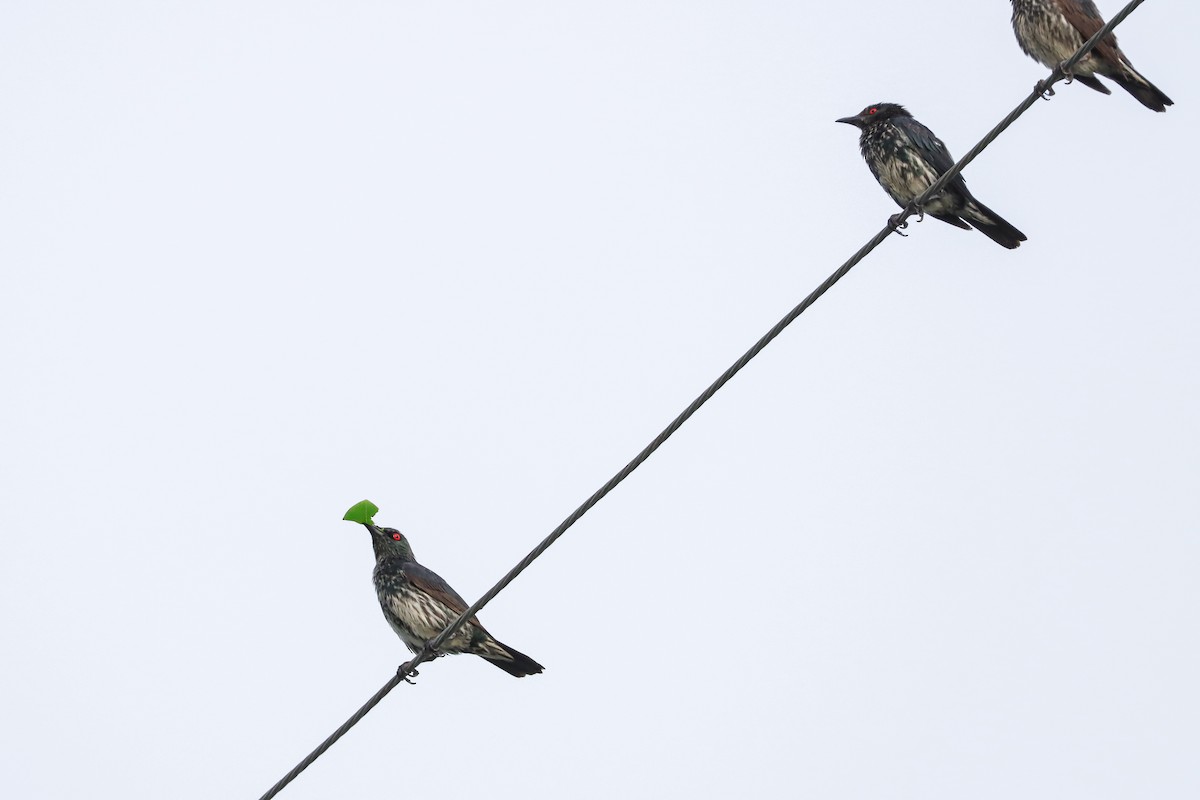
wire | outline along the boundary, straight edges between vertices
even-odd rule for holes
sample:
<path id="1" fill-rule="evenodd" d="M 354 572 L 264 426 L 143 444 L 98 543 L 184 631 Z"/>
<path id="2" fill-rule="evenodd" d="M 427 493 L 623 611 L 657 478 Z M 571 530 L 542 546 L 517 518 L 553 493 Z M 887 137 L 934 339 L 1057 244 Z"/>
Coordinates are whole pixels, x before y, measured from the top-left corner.
<path id="1" fill-rule="evenodd" d="M 575 510 L 488 591 L 467 609 L 412 659 L 399 667 L 396 674 L 363 706 L 259 799 L 270 800 L 356 724 L 392 690 L 411 675 L 416 675 L 416 666 L 433 658 L 438 649 L 457 629 L 486 605 L 594 506 L 643 463 L 728 382 L 805 311 L 889 236 L 905 226 L 907 218 L 920 212 L 921 207 L 939 192 L 1005 130 L 1049 91 L 1054 84 L 1066 78 L 1072 68 L 1145 0 L 1132 0 L 1099 31 L 1080 47 L 1071 58 L 1054 68 L 1048 77 L 1036 85 L 1033 92 L 927 190 L 916 198 L 802 301 L 790 311 L 705 390 L 637 455 Z"/>

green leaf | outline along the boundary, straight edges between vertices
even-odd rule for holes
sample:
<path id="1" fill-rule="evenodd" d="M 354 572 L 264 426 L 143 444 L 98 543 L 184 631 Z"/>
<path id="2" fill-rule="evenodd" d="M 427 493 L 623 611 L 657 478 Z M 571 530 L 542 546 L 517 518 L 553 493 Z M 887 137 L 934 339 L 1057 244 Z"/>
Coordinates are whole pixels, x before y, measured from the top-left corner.
<path id="1" fill-rule="evenodd" d="M 366 525 L 374 525 L 373 518 L 374 514 L 378 513 L 379 509 L 375 504 L 368 500 L 363 500 L 352 506 L 342 519 Z"/>

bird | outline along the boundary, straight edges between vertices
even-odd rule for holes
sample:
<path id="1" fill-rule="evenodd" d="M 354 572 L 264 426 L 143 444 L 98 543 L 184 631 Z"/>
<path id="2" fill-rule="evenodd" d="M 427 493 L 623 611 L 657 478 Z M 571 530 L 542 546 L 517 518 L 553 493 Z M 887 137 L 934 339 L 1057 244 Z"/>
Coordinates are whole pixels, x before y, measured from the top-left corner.
<path id="1" fill-rule="evenodd" d="M 364 523 L 370 534 L 376 559 L 373 580 L 384 617 L 398 636 L 413 653 L 419 653 L 469 606 L 458 593 L 437 574 L 417 562 L 407 538 L 397 529 Z M 466 653 L 478 655 L 516 678 L 543 672 L 543 666 L 524 654 L 498 641 L 472 616 L 441 645 L 437 655 Z"/>
<path id="2" fill-rule="evenodd" d="M 866 107 L 857 115 L 841 118 L 835 121 L 860 128 L 860 150 L 872 173 L 887 193 L 904 209 L 954 165 L 954 160 L 941 140 L 900 105 L 893 103 L 877 103 Z M 958 175 L 951 180 L 940 193 L 931 198 L 920 211 L 954 226 L 969 230 L 972 226 L 1005 248 L 1013 249 L 1028 238 L 1023 233 L 978 201 L 969 191 L 962 176 Z M 896 224 L 898 214 L 891 219 Z"/>
<path id="3" fill-rule="evenodd" d="M 1043 65 L 1052 69 L 1068 59 L 1106 24 L 1095 4 L 1090 0 L 1013 0 L 1012 24 L 1018 43 L 1025 53 Z M 1101 94 L 1111 94 L 1111 90 L 1098 79 L 1097 75 L 1110 78 L 1152 111 L 1163 112 L 1173 104 L 1172 100 L 1133 68 L 1132 64 L 1119 47 L 1115 35 L 1109 33 L 1067 75 Z"/>

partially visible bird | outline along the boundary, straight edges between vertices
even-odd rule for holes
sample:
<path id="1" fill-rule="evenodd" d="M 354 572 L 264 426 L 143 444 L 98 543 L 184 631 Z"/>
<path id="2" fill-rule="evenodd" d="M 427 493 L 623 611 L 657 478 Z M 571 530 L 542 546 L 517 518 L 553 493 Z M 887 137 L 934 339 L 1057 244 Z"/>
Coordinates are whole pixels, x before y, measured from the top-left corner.
<path id="1" fill-rule="evenodd" d="M 1023 51 L 1040 63 L 1052 69 L 1066 60 L 1106 24 L 1092 0 L 1012 0 L 1012 22 L 1016 37 Z M 1134 69 L 1131 63 L 1119 47 L 1115 35 L 1109 33 L 1072 70 L 1074 79 L 1100 93 L 1111 94 L 1110 90 L 1094 76 L 1099 75 L 1113 80 L 1145 106 L 1161 113 L 1174 102 Z"/>
<path id="2" fill-rule="evenodd" d="M 393 629 L 412 652 L 418 653 L 468 607 L 468 603 L 438 575 L 417 562 L 406 537 L 396 529 L 365 524 L 371 536 L 376 560 L 374 583 L 384 616 Z M 497 641 L 472 615 L 439 649 L 439 654 L 469 653 L 477 655 L 516 677 L 543 672 L 543 667 L 531 658 Z"/>
<path id="3" fill-rule="evenodd" d="M 879 103 L 868 106 L 857 115 L 836 120 L 860 128 L 860 150 L 872 173 L 888 194 L 903 208 L 925 191 L 955 163 L 941 140 L 900 105 L 892 103 Z M 928 201 L 922 211 L 946 223 L 965 229 L 975 228 L 1003 247 L 1014 249 L 1028 237 L 974 198 L 967 188 L 962 176 L 958 175 L 938 194 Z"/>

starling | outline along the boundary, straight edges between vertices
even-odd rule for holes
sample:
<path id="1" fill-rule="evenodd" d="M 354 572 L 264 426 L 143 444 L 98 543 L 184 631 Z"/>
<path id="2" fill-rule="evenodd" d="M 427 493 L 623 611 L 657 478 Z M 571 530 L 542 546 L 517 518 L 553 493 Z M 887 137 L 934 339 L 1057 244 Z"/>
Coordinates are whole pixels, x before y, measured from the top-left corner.
<path id="1" fill-rule="evenodd" d="M 860 150 L 875 178 L 890 196 L 903 208 L 927 189 L 955 163 L 941 140 L 899 104 L 879 103 L 868 106 L 857 115 L 836 120 L 860 128 Z M 969 230 L 972 226 L 1005 248 L 1014 249 L 1028 237 L 974 198 L 967 188 L 962 176 L 958 175 L 938 194 L 929 200 L 921 211 L 949 224 Z"/>
<path id="2" fill-rule="evenodd" d="M 1025 53 L 1040 63 L 1052 69 L 1066 60 L 1106 24 L 1092 0 L 1012 0 L 1013 9 L 1012 22 L 1017 40 Z M 1098 80 L 1096 74 L 1113 80 L 1145 106 L 1160 113 L 1173 104 L 1172 100 L 1135 70 L 1118 45 L 1115 35 L 1109 33 L 1073 69 L 1073 78 L 1102 94 L 1111 94 L 1111 90 Z"/>
<path id="3" fill-rule="evenodd" d="M 365 524 L 371 535 L 376 561 L 374 583 L 384 616 L 393 629 L 412 652 L 418 653 L 469 606 L 463 598 L 438 575 L 416 562 L 407 538 L 396 529 Z M 519 677 L 543 672 L 543 667 L 527 656 L 499 642 L 472 616 L 441 646 L 439 654 L 471 653 L 479 656 L 514 676 Z"/>

